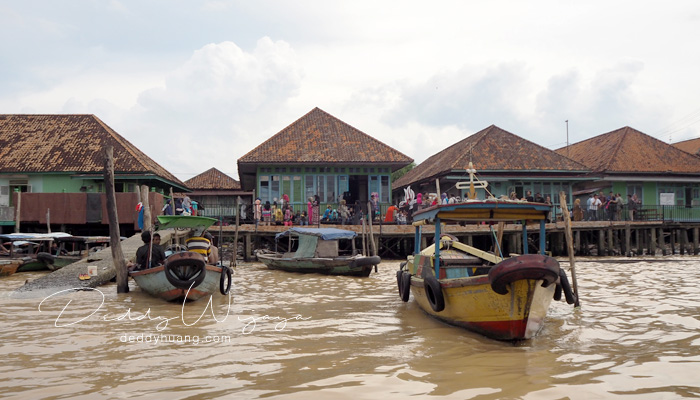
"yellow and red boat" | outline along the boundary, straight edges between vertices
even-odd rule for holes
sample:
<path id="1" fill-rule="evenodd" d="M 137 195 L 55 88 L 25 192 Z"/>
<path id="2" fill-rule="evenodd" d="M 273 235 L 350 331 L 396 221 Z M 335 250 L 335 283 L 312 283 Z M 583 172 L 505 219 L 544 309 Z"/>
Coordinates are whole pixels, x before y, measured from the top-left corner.
<path id="1" fill-rule="evenodd" d="M 413 224 L 415 228 L 415 245 L 414 252 L 397 272 L 397 282 L 401 299 L 407 302 L 411 293 L 419 306 L 428 314 L 442 321 L 474 331 L 494 339 L 511 341 L 533 338 L 543 326 L 552 298 L 560 299 L 563 291 L 569 304 L 573 304 L 574 298 L 565 273 L 555 259 L 544 254 L 545 244 L 545 222 L 551 207 L 547 204 L 519 201 L 503 200 L 493 198 L 488 200 L 468 200 L 463 203 L 432 206 L 413 215 Z M 496 246 L 495 255 L 460 242 L 450 235 L 442 235 L 443 224 L 451 222 L 470 223 L 512 222 L 522 221 L 523 237 L 527 237 L 527 222 L 540 221 L 540 254 L 528 254 L 527 240 L 523 241 L 523 254 L 504 259 Z M 435 237 L 441 240 L 421 250 L 422 227 L 429 224 L 434 225 Z"/>

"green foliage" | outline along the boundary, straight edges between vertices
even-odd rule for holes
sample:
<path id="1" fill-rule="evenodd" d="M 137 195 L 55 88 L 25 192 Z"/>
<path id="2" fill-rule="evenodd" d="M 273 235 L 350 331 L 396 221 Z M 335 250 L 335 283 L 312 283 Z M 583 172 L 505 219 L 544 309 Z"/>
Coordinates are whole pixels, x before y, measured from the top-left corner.
<path id="1" fill-rule="evenodd" d="M 398 179 L 404 175 L 409 171 L 415 167 L 416 165 L 413 161 L 412 163 L 392 173 L 391 178 L 392 182 L 396 181 Z"/>

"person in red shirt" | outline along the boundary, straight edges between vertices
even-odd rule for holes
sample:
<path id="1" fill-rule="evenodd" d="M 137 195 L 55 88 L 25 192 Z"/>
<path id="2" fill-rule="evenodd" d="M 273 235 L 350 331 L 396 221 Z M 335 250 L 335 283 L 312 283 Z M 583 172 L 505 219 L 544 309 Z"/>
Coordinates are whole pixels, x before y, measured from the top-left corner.
<path id="1" fill-rule="evenodd" d="M 384 222 L 394 222 L 394 213 L 399 209 L 394 205 L 393 204 L 387 209 L 385 217 Z"/>

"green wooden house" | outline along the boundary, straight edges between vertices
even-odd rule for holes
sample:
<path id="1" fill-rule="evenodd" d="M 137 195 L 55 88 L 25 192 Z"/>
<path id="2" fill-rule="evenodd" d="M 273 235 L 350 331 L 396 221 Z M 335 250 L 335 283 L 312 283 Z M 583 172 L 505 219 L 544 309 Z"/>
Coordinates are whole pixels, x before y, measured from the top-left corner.
<path id="1" fill-rule="evenodd" d="M 336 204 L 343 198 L 350 204 L 356 201 L 366 204 L 372 193 L 377 193 L 382 204 L 387 205 L 392 202 L 391 184 L 391 173 L 411 163 L 411 158 L 318 108 L 315 108 L 237 160 L 242 190 L 252 190 L 263 202 L 280 200 L 284 194 L 289 196 L 291 203 L 297 211 L 307 203 L 307 198 L 318 195 L 322 205 Z"/>
<path id="2" fill-rule="evenodd" d="M 403 190 L 409 187 L 416 193 L 440 196 L 443 192 L 449 197 L 453 196 L 465 198 L 467 190 L 457 188 L 456 183 L 469 180 L 467 169 L 471 161 L 479 178 L 488 182 L 487 192 L 483 189 L 477 190 L 479 198 L 483 199 L 491 195 L 495 197 L 508 196 L 513 193 L 520 199 L 526 197 L 528 190 L 534 197 L 538 192 L 544 199 L 549 196 L 554 204 L 559 204 L 558 197 L 560 191 L 565 191 L 569 200 L 573 185 L 590 179 L 585 175 L 591 170 L 584 165 L 500 128 L 494 125 L 483 129 L 431 156 L 396 181 L 393 186 L 395 196 L 403 196 Z"/>
<path id="3" fill-rule="evenodd" d="M 678 215 L 679 210 L 700 206 L 700 158 L 630 127 L 626 126 L 621 128 L 571 145 L 557 150 L 559 154 L 567 156 L 590 169 L 589 179 L 576 185 L 577 194 L 585 195 L 593 191 L 602 192 L 606 195 L 611 191 L 622 194 L 624 200 L 628 194 L 636 194 L 646 208 L 665 206 L 666 217 L 670 216 L 670 210 L 674 210 L 677 219 L 683 219 Z"/>
<path id="4" fill-rule="evenodd" d="M 104 149 L 108 144 L 113 147 L 115 182 L 120 223 L 134 225 L 134 207 L 137 201 L 135 190 L 138 185 L 148 185 L 152 191 L 152 210 L 156 215 L 162 207 L 163 193 L 169 193 L 170 188 L 177 192 L 189 190 L 185 184 L 146 155 L 94 115 L 0 115 L 0 225 L 14 225 L 16 221 L 15 208 L 19 191 L 22 203 L 20 221 L 24 226 L 34 224 L 34 228 L 45 229 L 45 223 L 66 225 L 107 224 L 104 208 Z"/>
<path id="5" fill-rule="evenodd" d="M 184 182 L 193 191 L 187 195 L 194 201 L 198 202 L 199 209 L 197 214 L 214 218 L 220 218 L 229 223 L 235 221 L 236 213 L 235 205 L 237 197 L 241 197 L 239 205 L 250 205 L 252 200 L 252 191 L 242 191 L 240 182 L 215 168 L 210 169 Z M 244 221 L 247 215 L 244 214 L 240 216 Z"/>

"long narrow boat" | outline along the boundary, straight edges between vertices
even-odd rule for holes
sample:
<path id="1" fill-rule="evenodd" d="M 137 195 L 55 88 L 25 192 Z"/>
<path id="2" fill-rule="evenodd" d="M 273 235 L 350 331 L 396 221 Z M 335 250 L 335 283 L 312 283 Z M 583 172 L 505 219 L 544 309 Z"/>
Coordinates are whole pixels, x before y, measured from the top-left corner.
<path id="1" fill-rule="evenodd" d="M 167 301 L 193 301 L 213 294 L 218 290 L 223 295 L 229 294 L 232 281 L 232 271 L 228 266 L 207 264 L 205 256 L 197 252 L 188 250 L 179 246 L 172 246 L 173 251 L 166 251 L 167 256 L 164 265 L 130 272 L 130 275 L 144 292 Z M 200 236 L 202 232 L 214 223 L 217 219 L 195 216 L 157 216 L 160 223 L 159 229 L 176 228 L 194 230 L 195 236 Z"/>
<path id="2" fill-rule="evenodd" d="M 1 259 L 19 259 L 24 260 L 16 272 L 38 271 L 49 269 L 54 269 L 49 267 L 49 261 L 53 261 L 55 257 L 51 256 L 50 252 L 52 243 L 57 240 L 72 237 L 70 234 L 62 232 L 55 232 L 53 233 L 15 233 L 0 235 L 0 240 L 5 248 L 8 249 L 7 254 L 3 253 Z"/>
<path id="3" fill-rule="evenodd" d="M 554 258 L 545 255 L 545 222 L 551 207 L 547 204 L 493 199 L 486 200 L 468 200 L 464 203 L 432 206 L 413 215 L 415 234 L 414 254 L 408 257 L 397 273 L 397 283 L 401 299 L 407 302 L 411 293 L 419 306 L 428 314 L 442 321 L 477 332 L 491 338 L 510 341 L 533 338 L 543 326 L 548 309 L 553 298 L 560 299 L 563 291 L 569 304 L 573 304 L 574 300 L 566 275 Z M 523 241 L 523 254 L 504 259 L 497 244 L 493 254 L 459 242 L 453 237 L 442 233 L 443 225 L 451 222 L 464 223 L 487 223 L 521 221 L 523 237 L 527 237 L 527 222 L 539 221 L 540 241 L 539 246 L 540 254 L 528 254 L 527 240 Z M 421 250 L 422 226 L 433 225 L 437 242 Z M 472 175 L 471 192 L 475 198 Z"/>
<path id="4" fill-rule="evenodd" d="M 316 273 L 331 275 L 342 275 L 366 277 L 370 275 L 372 268 L 381 262 L 381 258 L 377 256 L 366 256 L 357 253 L 354 247 L 354 239 L 357 234 L 352 231 L 333 228 L 310 228 L 294 227 L 276 235 L 276 242 L 285 237 L 289 238 L 289 251 L 293 247 L 292 242 L 294 238 L 297 242 L 297 250 L 283 253 L 260 251 L 256 253 L 258 260 L 262 262 L 270 269 L 284 270 L 289 272 Z M 349 240 L 353 243 L 351 253 L 346 255 L 340 254 L 339 240 Z"/>

